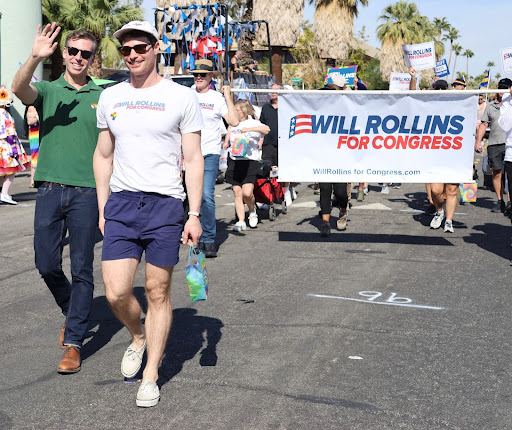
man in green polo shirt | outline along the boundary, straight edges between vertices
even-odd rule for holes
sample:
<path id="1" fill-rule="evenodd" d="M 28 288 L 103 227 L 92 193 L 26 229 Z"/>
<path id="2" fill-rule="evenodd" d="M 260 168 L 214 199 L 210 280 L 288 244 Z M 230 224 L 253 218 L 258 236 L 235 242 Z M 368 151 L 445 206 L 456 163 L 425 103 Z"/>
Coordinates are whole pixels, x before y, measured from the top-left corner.
<path id="1" fill-rule="evenodd" d="M 56 38 L 61 28 L 54 23 L 38 28 L 30 57 L 17 73 L 13 81 L 12 90 L 25 105 L 35 105 L 41 119 L 39 160 L 34 182 L 38 189 L 36 202 L 34 226 L 34 245 L 36 266 L 66 318 L 58 344 L 64 349 L 64 354 L 58 366 L 58 373 L 75 373 L 81 369 L 80 349 L 86 334 L 93 295 L 93 264 L 95 240 L 98 222 L 98 209 L 92 161 L 98 135 L 96 124 L 96 108 L 101 90 L 87 75 L 89 65 L 93 62 L 96 49 L 96 40 L 93 35 L 83 30 L 74 31 L 67 36 L 63 56 L 65 63 L 65 71 L 59 79 L 53 82 L 38 82 L 31 84 L 30 79 L 39 63 L 54 52 L 57 46 Z M 67 231 L 69 239 L 72 281 L 68 280 L 62 269 L 62 252 Z"/>

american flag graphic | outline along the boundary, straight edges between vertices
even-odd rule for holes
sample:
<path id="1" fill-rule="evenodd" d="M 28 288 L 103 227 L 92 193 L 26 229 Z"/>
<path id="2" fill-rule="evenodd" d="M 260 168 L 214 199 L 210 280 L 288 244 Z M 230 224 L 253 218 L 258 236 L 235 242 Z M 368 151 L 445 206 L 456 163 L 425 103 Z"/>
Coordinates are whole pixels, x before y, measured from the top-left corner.
<path id="1" fill-rule="evenodd" d="M 312 133 L 312 124 L 311 115 L 298 115 L 291 118 L 290 122 L 290 126 L 289 137 L 290 138 L 296 135 L 304 133 Z"/>

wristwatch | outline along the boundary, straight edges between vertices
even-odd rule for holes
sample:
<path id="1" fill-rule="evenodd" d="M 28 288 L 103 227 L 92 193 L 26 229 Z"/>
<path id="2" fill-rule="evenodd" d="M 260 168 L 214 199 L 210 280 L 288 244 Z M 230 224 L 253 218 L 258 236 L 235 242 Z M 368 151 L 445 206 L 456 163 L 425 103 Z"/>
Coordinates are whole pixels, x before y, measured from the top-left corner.
<path id="1" fill-rule="evenodd" d="M 190 211 L 188 213 L 189 216 L 195 216 L 199 218 L 200 218 L 202 214 L 198 212 Z"/>

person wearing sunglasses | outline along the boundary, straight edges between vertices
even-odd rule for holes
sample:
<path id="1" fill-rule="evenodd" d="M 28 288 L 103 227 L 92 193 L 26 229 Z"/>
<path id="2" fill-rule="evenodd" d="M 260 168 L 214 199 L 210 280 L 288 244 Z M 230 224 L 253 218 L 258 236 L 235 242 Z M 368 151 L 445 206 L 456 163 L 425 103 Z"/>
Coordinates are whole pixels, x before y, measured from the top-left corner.
<path id="1" fill-rule="evenodd" d="M 195 90 L 198 98 L 205 127 L 201 131 L 201 149 L 205 165 L 203 189 L 201 208 L 202 217 L 201 218 L 202 234 L 199 245 L 207 258 L 213 258 L 217 256 L 217 251 L 215 242 L 216 234 L 215 201 L 215 185 L 219 167 L 219 161 L 222 143 L 221 123 L 223 118 L 230 125 L 234 127 L 239 124 L 238 116 L 231 97 L 230 85 L 222 86 L 223 95 L 209 88 L 214 75 L 213 62 L 207 59 L 201 59 L 195 62 L 195 69 L 190 72 L 194 75 Z"/>
<path id="2" fill-rule="evenodd" d="M 94 161 L 94 169 L 98 191 L 98 203 L 100 215 L 99 227 L 104 236 L 102 254 L 102 267 L 106 296 L 115 314 L 130 332 L 131 342 L 122 359 L 121 370 L 125 378 L 134 379 L 142 369 L 142 359 L 147 347 L 147 362 L 142 374 L 142 382 L 137 394 L 136 403 L 139 407 L 153 407 L 159 402 L 158 370 L 166 345 L 172 318 L 170 296 L 172 271 L 179 259 L 180 241 L 197 246 L 201 235 L 200 212 L 203 180 L 204 162 L 201 152 L 201 131 L 204 127 L 198 100 L 193 90 L 161 77 L 156 71 L 157 54 L 159 50 L 158 31 L 147 21 L 132 21 L 113 34 L 121 44 L 120 52 L 130 73 L 129 79 L 105 90 L 99 100 L 97 112 L 97 125 L 100 130 Z M 141 322 L 141 308 L 133 293 L 133 283 L 143 252 L 145 256 L 146 294 L 148 306 L 144 326 Z M 186 182 L 189 205 L 188 220 L 184 223 L 183 201 L 185 196 L 180 174 L 181 152 L 186 164 Z"/>
<path id="3" fill-rule="evenodd" d="M 102 90 L 87 74 L 96 52 L 96 38 L 84 29 L 71 32 L 66 38 L 62 54 L 66 71 L 54 82 L 43 81 L 31 83 L 31 78 L 39 64 L 56 50 L 60 29 L 55 22 L 44 27 L 38 26 L 31 54 L 15 76 L 12 85 L 13 92 L 26 105 L 32 105 L 37 109 L 40 120 L 40 144 L 37 169 L 34 176 L 34 186 L 38 189 L 35 209 L 34 232 L 35 263 L 38 270 L 66 319 L 60 333 L 59 346 L 65 350 L 57 369 L 59 373 L 75 373 L 81 369 L 80 349 L 88 332 L 89 315 L 93 298 L 93 261 L 98 218 L 96 187 L 92 166 L 93 156 L 98 136 L 95 108 Z M 64 274 L 62 266 L 62 253 L 66 231 L 69 236 L 71 268 L 71 280 Z"/>

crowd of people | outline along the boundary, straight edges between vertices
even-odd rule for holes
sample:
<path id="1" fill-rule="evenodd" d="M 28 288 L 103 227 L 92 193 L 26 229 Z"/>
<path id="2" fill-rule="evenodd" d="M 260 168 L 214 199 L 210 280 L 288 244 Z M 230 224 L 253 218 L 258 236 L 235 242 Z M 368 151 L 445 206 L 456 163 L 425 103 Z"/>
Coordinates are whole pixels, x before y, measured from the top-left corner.
<path id="1" fill-rule="evenodd" d="M 172 323 L 170 295 L 172 272 L 179 259 L 180 243 L 197 246 L 210 258 L 216 257 L 215 185 L 221 147 L 230 151 L 225 180 L 232 186 L 236 213 L 235 232 L 257 227 L 259 221 L 253 186 L 261 170 L 261 160 L 265 160 L 274 170 L 278 168 L 278 94 L 273 91 L 258 116 L 248 100 L 233 101 L 229 85 L 222 86 L 222 94 L 210 88 L 215 72 L 212 61 L 196 61 L 193 90 L 161 77 L 155 70 L 159 46 L 157 30 L 146 21 L 132 21 L 114 33 L 120 44 L 119 50 L 130 73 L 128 80 L 104 90 L 87 75 L 97 50 L 97 39 L 85 30 L 77 30 L 67 35 L 63 52 L 65 71 L 57 81 L 30 83 L 37 66 L 55 51 L 60 28 L 54 23 L 38 28 L 30 56 L 17 73 L 12 84 L 12 91 L 27 107 L 27 121 L 34 143 L 32 152 L 33 184 L 37 189 L 34 225 L 35 265 L 65 318 L 57 344 L 65 351 L 56 368 L 60 374 L 76 373 L 82 368 L 81 348 L 86 336 L 94 289 L 93 270 L 95 235 L 98 227 L 103 235 L 102 272 L 106 296 L 115 315 L 128 329 L 131 339 L 121 362 L 122 376 L 132 379 L 142 371 L 142 380 L 135 402 L 139 407 L 151 407 L 159 402 L 158 371 Z M 491 128 L 488 151 L 498 203 L 497 209 L 505 211 L 501 174 L 503 162 L 509 183 L 512 179 L 512 106 L 510 93 L 503 97 L 497 94 L 494 101 L 480 108 L 475 151 L 481 151 L 483 134 L 489 124 Z M 0 89 L 0 175 L 3 180 L 1 202 L 16 204 L 8 192 L 15 173 L 29 167 L 29 161 L 15 132 L 12 119 L 5 109 L 11 101 Z M 319 183 L 321 236 L 329 236 L 332 206 L 340 207 L 336 225 L 339 230 L 346 230 L 352 183 Z M 431 226 L 438 229 L 446 217 L 444 231 L 453 232 L 452 220 L 457 202 L 458 184 L 428 184 L 427 191 L 435 211 Z M 141 321 L 141 308 L 133 293 L 133 282 L 143 253 L 145 260 L 147 311 L 144 325 Z M 62 255 L 66 230 L 69 236 L 71 279 L 62 270 Z M 339 75 L 325 85 L 324 90 L 345 91 L 349 89 L 344 78 Z M 297 196 L 292 184 L 286 183 L 283 200 L 289 203 Z M 360 183 L 356 199 L 361 202 L 368 193 L 369 184 Z M 448 89 L 446 81 L 437 80 L 433 87 L 438 90 Z M 389 187 L 401 185 L 384 183 L 380 192 L 389 193 Z M 464 88 L 464 81 L 453 81 L 452 88 Z M 510 88 L 511 80 L 501 80 L 499 86 Z M 411 69 L 411 86 L 415 85 L 415 71 Z M 222 122 L 227 126 L 227 134 L 222 138 Z M 188 210 L 183 211 L 185 198 Z M 281 89 L 276 83 L 271 89 Z M 146 354 L 146 366 L 141 368 Z"/>

